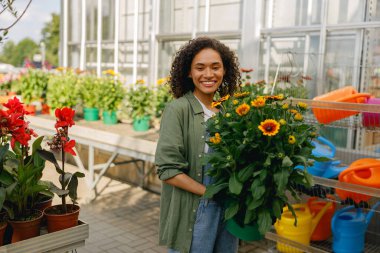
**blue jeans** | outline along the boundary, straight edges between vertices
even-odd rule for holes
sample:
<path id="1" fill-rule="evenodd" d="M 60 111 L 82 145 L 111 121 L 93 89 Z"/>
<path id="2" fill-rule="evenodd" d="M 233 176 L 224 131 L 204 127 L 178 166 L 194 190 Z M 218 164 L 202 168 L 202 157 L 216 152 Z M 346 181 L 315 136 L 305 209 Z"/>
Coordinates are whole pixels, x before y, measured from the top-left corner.
<path id="1" fill-rule="evenodd" d="M 197 210 L 196 219 L 193 231 L 192 243 L 191 246 L 190 253 L 236 253 L 238 249 L 238 238 L 232 235 L 225 229 L 225 225 L 223 222 L 223 218 L 224 214 L 223 210 L 216 202 L 212 200 L 202 199 Z M 168 253 L 179 253 L 179 251 L 169 249 Z"/>

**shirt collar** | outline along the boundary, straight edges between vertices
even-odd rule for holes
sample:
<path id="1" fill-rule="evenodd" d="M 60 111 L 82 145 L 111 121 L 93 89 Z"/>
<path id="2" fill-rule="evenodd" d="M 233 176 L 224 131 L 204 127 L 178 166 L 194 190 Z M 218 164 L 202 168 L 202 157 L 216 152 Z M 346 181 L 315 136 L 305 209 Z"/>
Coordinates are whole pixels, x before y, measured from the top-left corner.
<path id="1" fill-rule="evenodd" d="M 194 114 L 199 114 L 204 112 L 202 107 L 198 100 L 195 97 L 192 91 L 189 91 L 184 95 L 189 102 L 194 112 Z"/>

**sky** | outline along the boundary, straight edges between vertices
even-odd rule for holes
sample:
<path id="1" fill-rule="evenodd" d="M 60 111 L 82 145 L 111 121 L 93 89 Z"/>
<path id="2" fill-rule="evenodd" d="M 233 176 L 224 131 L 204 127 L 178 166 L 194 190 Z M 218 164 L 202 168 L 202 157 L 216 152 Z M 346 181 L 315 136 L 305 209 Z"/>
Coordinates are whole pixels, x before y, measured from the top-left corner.
<path id="1" fill-rule="evenodd" d="M 38 43 L 42 39 L 41 31 L 45 23 L 51 21 L 51 13 L 60 13 L 60 0 L 32 0 L 32 1 L 28 9 L 24 15 L 17 24 L 10 29 L 8 35 L 8 40 L 11 40 L 17 43 L 21 40 L 27 37 L 31 38 Z M 15 18 L 8 13 L 4 12 L 5 13 L 0 14 L 0 27 L 3 28 L 8 26 L 12 24 Z M 30 0 L 14 0 L 14 6 L 17 10 L 20 16 L 29 1 Z"/>

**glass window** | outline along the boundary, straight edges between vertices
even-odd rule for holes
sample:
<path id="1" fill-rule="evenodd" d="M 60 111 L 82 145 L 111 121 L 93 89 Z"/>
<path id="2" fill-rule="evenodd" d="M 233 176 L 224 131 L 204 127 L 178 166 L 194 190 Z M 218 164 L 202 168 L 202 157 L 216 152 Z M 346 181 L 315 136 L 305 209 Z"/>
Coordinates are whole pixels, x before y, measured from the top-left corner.
<path id="1" fill-rule="evenodd" d="M 114 1 L 112 0 L 103 0 L 102 3 L 102 40 L 112 40 L 114 39 L 115 15 L 115 10 Z"/>
<path id="2" fill-rule="evenodd" d="M 375 0 L 373 1 L 369 1 L 368 6 L 368 12 L 366 16 L 366 21 L 380 21 L 380 0 Z"/>
<path id="3" fill-rule="evenodd" d="M 69 54 L 68 61 L 68 66 L 72 67 L 73 68 L 77 68 L 79 67 L 80 51 L 80 45 L 78 44 L 70 44 L 68 47 L 68 56 Z"/>
<path id="4" fill-rule="evenodd" d="M 259 65 L 263 67 L 257 69 L 258 75 L 260 79 L 265 79 L 270 83 L 274 82 L 277 72 L 277 76 L 275 89 L 280 92 L 287 87 L 290 93 L 286 94 L 294 97 L 309 98 L 315 93 L 314 88 L 316 84 L 317 75 L 318 59 L 319 36 L 315 35 L 308 35 L 310 36 L 305 36 L 281 38 L 263 38 L 261 41 L 261 50 L 260 63 Z"/>
<path id="5" fill-rule="evenodd" d="M 68 4 L 68 41 L 71 42 L 78 42 L 80 41 L 81 29 L 81 2 L 73 1 L 69 1 Z"/>
<path id="6" fill-rule="evenodd" d="M 86 1 L 86 35 L 86 40 L 91 41 L 95 41 L 97 38 L 97 3 L 94 1 Z"/>
<path id="7" fill-rule="evenodd" d="M 363 72 L 364 78 L 364 84 L 367 84 L 363 91 L 371 93 L 375 97 L 380 97 L 380 29 L 368 29 L 366 32 L 366 40 L 368 41 L 366 50 L 367 52 L 366 54 L 367 56 L 365 68 Z"/>
<path id="8" fill-rule="evenodd" d="M 348 23 L 353 22 L 360 22 L 364 20 L 364 16 L 365 12 L 364 9 L 367 1 L 359 0 L 335 0 L 333 1 L 328 1 L 328 6 L 327 23 L 330 24 Z"/>
<path id="9" fill-rule="evenodd" d="M 165 1 L 160 1 L 161 6 L 160 7 L 160 33 L 187 33 L 192 31 L 193 23 L 193 12 L 194 10 L 193 5 L 193 1 L 185 0 L 167 0 Z"/>
<path id="10" fill-rule="evenodd" d="M 265 27 L 268 28 L 282 27 L 301 26 L 320 24 L 321 22 L 321 9 L 322 1 L 300 0 L 289 0 L 285 1 L 281 0 L 265 0 L 265 10 L 266 16 Z"/>

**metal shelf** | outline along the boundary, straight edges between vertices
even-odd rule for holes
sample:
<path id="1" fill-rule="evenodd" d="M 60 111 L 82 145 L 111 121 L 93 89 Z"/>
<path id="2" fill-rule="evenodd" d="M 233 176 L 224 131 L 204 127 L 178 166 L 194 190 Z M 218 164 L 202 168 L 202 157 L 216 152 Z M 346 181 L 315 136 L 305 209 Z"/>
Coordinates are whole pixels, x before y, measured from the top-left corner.
<path id="1" fill-rule="evenodd" d="M 46 253 L 51 252 L 57 253 L 66 252 L 80 247 L 85 245 L 85 241 L 89 236 L 89 225 L 79 220 L 78 226 L 51 233 L 47 233 L 46 227 L 41 227 L 41 235 L 36 237 L 21 241 L 16 243 L 5 245 L 0 247 L 0 253 Z"/>

